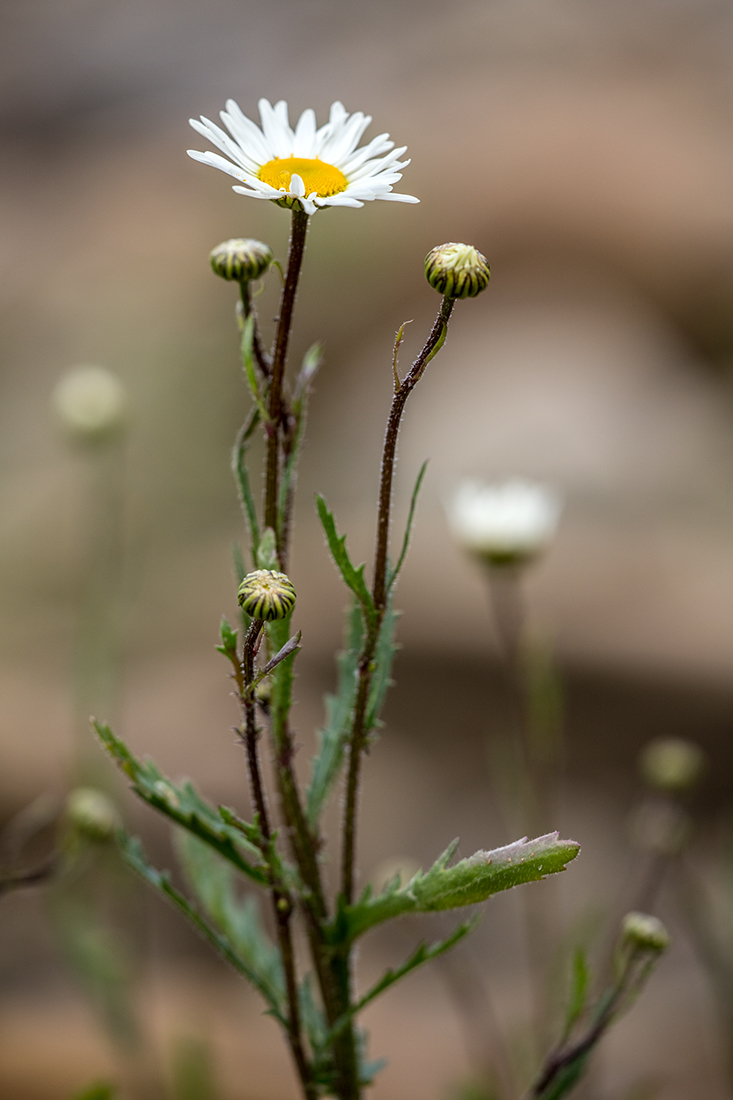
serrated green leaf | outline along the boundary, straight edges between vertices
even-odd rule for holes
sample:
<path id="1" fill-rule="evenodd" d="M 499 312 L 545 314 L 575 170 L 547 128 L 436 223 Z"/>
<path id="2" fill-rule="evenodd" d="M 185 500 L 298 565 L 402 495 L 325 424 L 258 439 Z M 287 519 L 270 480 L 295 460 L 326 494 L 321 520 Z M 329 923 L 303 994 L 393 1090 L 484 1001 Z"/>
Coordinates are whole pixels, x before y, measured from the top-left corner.
<path id="1" fill-rule="evenodd" d="M 413 490 L 405 531 L 402 548 L 395 568 L 390 572 L 388 582 L 388 590 L 393 588 L 404 563 L 409 546 L 416 506 L 423 479 L 427 470 L 428 460 L 425 460 L 421 467 Z"/>
<path id="2" fill-rule="evenodd" d="M 379 725 L 379 717 L 388 688 L 392 685 L 391 674 L 393 660 L 398 647 L 393 640 L 399 613 L 392 610 L 390 598 L 381 626 L 374 661 L 374 671 L 370 688 L 365 724 L 365 733 L 369 733 Z"/>
<path id="3" fill-rule="evenodd" d="M 339 536 L 336 527 L 333 515 L 329 510 L 323 497 L 318 494 L 316 498 L 318 514 L 326 536 L 330 551 L 336 565 L 339 570 L 344 581 L 358 599 L 368 623 L 374 623 L 376 613 L 372 597 L 366 585 L 364 577 L 364 563 L 355 568 L 350 559 L 345 547 L 346 535 Z"/>
<path id="4" fill-rule="evenodd" d="M 420 872 L 405 886 L 392 885 L 375 897 L 367 890 L 355 905 L 341 908 L 333 922 L 330 934 L 334 943 L 350 942 L 377 924 L 407 913 L 428 912 L 461 907 L 484 901 L 493 894 L 527 882 L 535 881 L 562 870 L 578 854 L 579 846 L 575 841 L 560 840 L 556 832 L 531 840 L 524 839 L 491 851 L 480 851 L 451 867 L 446 866 L 455 846 L 450 847 L 427 872 Z"/>
<path id="5" fill-rule="evenodd" d="M 186 879 L 206 915 L 226 938 L 237 954 L 258 977 L 260 989 L 267 990 L 268 1003 L 277 1005 L 285 1016 L 285 988 L 280 951 L 269 938 L 261 924 L 257 899 L 250 897 L 243 901 L 237 897 L 232 866 L 220 857 L 203 842 L 190 834 L 179 831 L 177 837 L 177 850 Z"/>
<path id="6" fill-rule="evenodd" d="M 191 904 L 186 897 L 171 884 L 168 872 L 161 872 L 148 863 L 139 840 L 128 836 L 124 831 L 120 831 L 119 840 L 121 853 L 126 863 L 146 881 L 171 901 L 189 920 L 193 925 L 235 969 L 247 977 L 268 1003 L 270 1013 L 287 1029 L 287 1021 L 281 1012 L 277 1002 L 270 1002 L 270 990 L 268 986 L 261 983 L 260 975 L 250 967 L 246 960 L 239 957 L 229 940 L 208 922 Z"/>
<path id="7" fill-rule="evenodd" d="M 94 721 L 94 726 L 102 742 L 116 762 L 132 782 L 132 788 L 139 797 L 206 843 L 251 879 L 263 885 L 269 883 L 261 852 L 238 830 L 225 822 L 213 806 L 201 797 L 190 782 L 175 783 L 163 774 L 151 759 L 141 761 L 132 754 L 123 741 L 117 738 L 106 724 Z"/>
<path id="8" fill-rule="evenodd" d="M 257 569 L 270 570 L 278 570 L 279 563 L 277 555 L 276 538 L 274 530 L 267 526 L 263 531 L 258 544 L 256 552 Z"/>
<path id="9" fill-rule="evenodd" d="M 337 657 L 338 673 L 338 686 L 336 695 L 325 695 L 326 723 L 318 733 L 318 751 L 312 762 L 310 784 L 306 794 L 306 813 L 310 826 L 315 827 L 340 771 L 343 762 L 345 742 L 349 732 L 357 685 L 357 665 L 363 637 L 363 619 L 360 604 L 356 600 L 349 611 L 346 647 Z"/>

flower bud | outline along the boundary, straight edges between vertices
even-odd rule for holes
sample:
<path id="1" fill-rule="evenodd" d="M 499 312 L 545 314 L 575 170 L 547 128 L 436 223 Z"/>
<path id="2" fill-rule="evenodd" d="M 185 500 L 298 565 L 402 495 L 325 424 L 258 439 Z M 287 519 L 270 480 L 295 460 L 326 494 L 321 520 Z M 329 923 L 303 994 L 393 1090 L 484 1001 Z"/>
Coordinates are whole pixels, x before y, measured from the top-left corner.
<path id="1" fill-rule="evenodd" d="M 640 769 L 647 782 L 652 786 L 665 791 L 681 791 L 691 788 L 700 778 L 705 766 L 705 757 L 703 751 L 694 743 L 681 738 L 668 738 L 653 741 L 646 746 L 640 757 Z"/>
<path id="2" fill-rule="evenodd" d="M 270 621 L 285 618 L 294 607 L 296 596 L 294 586 L 285 574 L 272 570 L 261 569 L 248 574 L 243 580 L 238 590 L 238 600 L 244 611 L 254 619 Z"/>
<path id="3" fill-rule="evenodd" d="M 217 246 L 210 254 L 210 261 L 213 272 L 225 279 L 244 282 L 260 278 L 268 269 L 273 259 L 272 250 L 265 243 L 252 239 L 230 239 Z"/>
<path id="4" fill-rule="evenodd" d="M 94 841 L 108 841 L 122 824 L 117 810 L 110 798 L 103 792 L 95 788 L 81 787 L 75 789 L 69 794 L 66 805 L 67 814 L 71 823 L 81 834 Z"/>
<path id="5" fill-rule="evenodd" d="M 486 258 L 472 246 L 450 242 L 433 249 L 427 256 L 425 262 L 425 275 L 430 285 L 439 292 L 449 298 L 460 299 L 476 296 L 487 288 L 490 277 L 490 269 Z"/>
<path id="6" fill-rule="evenodd" d="M 629 912 L 622 921 L 621 940 L 623 944 L 637 950 L 642 950 L 647 952 L 660 953 L 668 948 L 670 941 L 669 935 L 663 923 L 656 917 L 638 912 Z"/>
<path id="7" fill-rule="evenodd" d="M 126 392 L 118 377 L 104 368 L 96 366 L 81 366 L 66 374 L 58 383 L 53 394 L 53 402 L 58 416 L 68 432 L 79 439 L 93 441 L 109 437 L 124 425 L 127 408 Z"/>

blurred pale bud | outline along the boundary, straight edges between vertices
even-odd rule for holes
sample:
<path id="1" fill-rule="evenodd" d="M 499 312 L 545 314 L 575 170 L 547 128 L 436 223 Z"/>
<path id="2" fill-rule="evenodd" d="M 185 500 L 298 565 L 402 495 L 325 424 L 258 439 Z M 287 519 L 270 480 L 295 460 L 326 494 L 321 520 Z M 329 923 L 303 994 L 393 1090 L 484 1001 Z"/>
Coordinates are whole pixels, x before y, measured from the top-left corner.
<path id="1" fill-rule="evenodd" d="M 93 441 L 107 438 L 116 433 L 124 426 L 127 410 L 127 395 L 122 383 L 116 375 L 99 366 L 80 366 L 67 374 L 58 382 L 53 393 L 53 402 L 57 414 L 66 430 L 76 438 Z"/>
<path id="2" fill-rule="evenodd" d="M 244 282 L 258 279 L 267 271 L 273 259 L 272 250 L 265 243 L 252 239 L 230 239 L 217 246 L 210 254 L 210 261 L 213 272 L 225 279 Z"/>
<path id="3" fill-rule="evenodd" d="M 701 777 L 705 767 L 705 755 L 698 745 L 681 738 L 657 739 L 648 744 L 641 754 L 639 764 L 643 776 L 650 785 L 659 789 L 669 791 L 683 791 L 695 785 Z"/>
<path id="4" fill-rule="evenodd" d="M 660 953 L 668 948 L 670 941 L 669 935 L 663 923 L 654 916 L 638 912 L 630 912 L 623 918 L 621 932 L 622 943 L 637 950 L 654 953 Z"/>
<path id="5" fill-rule="evenodd" d="M 269 707 L 272 693 L 272 680 L 268 677 L 256 685 L 255 692 L 255 698 L 257 702 L 266 712 Z"/>
<path id="6" fill-rule="evenodd" d="M 518 479 L 490 485 L 469 479 L 460 483 L 446 508 L 448 521 L 453 534 L 462 547 L 493 566 L 520 565 L 531 561 L 549 546 L 555 534 L 562 509 L 562 501 L 558 491 L 539 483 Z"/>
<path id="7" fill-rule="evenodd" d="M 261 569 L 248 574 L 243 580 L 238 591 L 238 600 L 244 611 L 254 619 L 269 621 L 285 618 L 295 605 L 296 597 L 294 586 L 285 574 L 277 571 Z"/>
<path id="8" fill-rule="evenodd" d="M 687 844 L 692 834 L 692 819 L 679 805 L 668 800 L 648 800 L 641 805 L 633 816 L 631 823 L 632 840 L 638 848 L 653 855 L 671 857 L 679 854 Z"/>
<path id="9" fill-rule="evenodd" d="M 413 859 L 407 856 L 397 855 L 382 861 L 375 869 L 371 877 L 371 881 L 375 889 L 379 891 L 383 890 L 390 884 L 397 880 L 403 886 L 410 882 L 421 869 L 419 864 Z"/>
<path id="10" fill-rule="evenodd" d="M 88 839 L 96 841 L 108 841 L 121 825 L 121 820 L 115 805 L 105 793 L 95 788 L 81 787 L 73 790 L 67 798 L 66 809 L 71 824 Z"/>
<path id="11" fill-rule="evenodd" d="M 490 276 L 490 269 L 486 258 L 473 246 L 452 242 L 448 242 L 431 250 L 425 258 L 425 275 L 429 283 L 435 290 L 449 298 L 460 299 L 476 296 L 488 287 Z"/>

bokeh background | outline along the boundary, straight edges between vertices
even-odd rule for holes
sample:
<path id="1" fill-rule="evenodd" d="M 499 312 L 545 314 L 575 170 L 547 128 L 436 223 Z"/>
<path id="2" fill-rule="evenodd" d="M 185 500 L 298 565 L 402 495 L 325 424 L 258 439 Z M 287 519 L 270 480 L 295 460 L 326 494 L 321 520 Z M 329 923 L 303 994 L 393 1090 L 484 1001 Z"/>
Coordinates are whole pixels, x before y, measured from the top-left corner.
<path id="1" fill-rule="evenodd" d="M 483 577 L 450 541 L 442 506 L 459 477 L 528 475 L 559 485 L 567 502 L 558 540 L 529 580 L 531 614 L 554 646 L 566 685 L 569 779 L 561 828 L 584 846 L 564 885 L 576 920 L 621 907 L 636 867 L 626 822 L 639 797 L 637 753 L 655 735 L 691 736 L 713 762 L 698 799 L 700 862 L 721 851 L 733 756 L 733 309 L 733 9 L 722 0 L 374 0 L 367 6 L 348 0 L 153 0 L 7 0 L 2 9 L 0 80 L 3 364 L 0 380 L 0 814 L 5 820 L 41 793 L 61 799 L 87 737 L 72 658 L 104 477 L 113 479 L 121 580 L 114 619 L 121 674 L 108 706 L 124 736 L 175 775 L 192 774 L 212 798 L 246 807 L 246 776 L 230 728 L 237 718 L 223 663 L 213 649 L 221 613 L 234 614 L 231 542 L 242 534 L 227 455 L 247 401 L 238 365 L 233 289 L 211 276 L 206 254 L 219 241 L 238 234 L 263 239 L 284 259 L 288 218 L 277 207 L 233 195 L 226 177 L 185 158 L 186 147 L 203 148 L 185 120 L 215 114 L 230 95 L 253 117 L 259 96 L 289 100 L 292 120 L 308 105 L 324 120 L 332 99 L 375 116 L 369 136 L 387 129 L 413 158 L 400 188 L 421 198 L 419 207 L 384 203 L 319 214 L 312 226 L 296 317 L 295 356 L 320 337 L 325 347 L 303 467 L 293 569 L 305 642 L 298 677 L 300 761 L 306 767 L 339 640 L 344 598 L 311 510 L 314 491 L 325 493 L 358 560 L 368 557 L 394 331 L 411 317 L 404 356 L 418 348 L 438 302 L 421 275 L 424 254 L 443 240 L 470 240 L 488 256 L 494 277 L 486 295 L 458 306 L 448 343 L 410 404 L 399 456 L 398 522 L 422 458 L 431 459 L 400 594 L 402 651 L 386 729 L 369 762 L 361 852 L 364 881 L 383 860 L 399 854 L 426 864 L 457 834 L 463 854 L 507 841 L 491 805 L 486 744 L 503 711 Z M 0 904 L 0 1092 L 13 1100 L 62 1100 L 114 1065 L 93 1013 L 60 959 L 41 887 Z M 148 899 L 141 998 L 162 1050 L 183 1034 L 211 1042 L 225 1100 L 281 1100 L 296 1091 L 276 1027 L 243 988 L 153 899 Z M 647 993 L 600 1054 L 594 1096 L 658 1095 L 666 1100 L 725 1096 L 718 1019 L 692 947 L 681 930 Z M 449 1096 L 468 1069 L 460 1025 L 441 977 L 428 972 L 414 977 L 367 1015 L 374 1052 L 390 1058 L 374 1092 L 380 1100 Z M 60 376 L 79 363 L 102 363 L 125 381 L 131 410 L 128 434 L 103 474 L 97 457 L 70 445 L 53 414 L 50 395 Z M 477 942 L 510 1019 L 523 1013 L 509 901 L 496 900 Z M 364 974 L 401 955 L 420 930 L 407 925 L 364 946 Z M 166 837 L 131 800 L 124 810 L 165 861 Z M 275 311 L 268 290 L 259 303 L 265 323 Z"/>

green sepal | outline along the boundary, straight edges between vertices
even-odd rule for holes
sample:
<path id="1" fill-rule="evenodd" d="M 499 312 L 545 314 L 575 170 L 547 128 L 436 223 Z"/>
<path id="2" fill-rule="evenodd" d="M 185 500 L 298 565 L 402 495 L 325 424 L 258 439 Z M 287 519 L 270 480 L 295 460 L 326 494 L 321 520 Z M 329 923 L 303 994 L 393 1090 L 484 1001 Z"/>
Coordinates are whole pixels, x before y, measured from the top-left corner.
<path id="1" fill-rule="evenodd" d="M 310 783 L 306 795 L 306 814 L 311 827 L 315 827 L 340 771 L 343 761 L 345 745 L 349 732 L 357 685 L 357 665 L 363 637 L 363 619 L 360 604 L 356 600 L 349 611 L 346 647 L 337 657 L 338 673 L 338 687 L 336 695 L 325 695 L 326 723 L 318 733 L 318 751 L 312 762 Z"/>
<path id="2" fill-rule="evenodd" d="M 396 582 L 405 560 L 409 546 L 417 501 L 421 487 L 427 468 L 428 460 L 425 460 L 422 465 L 418 474 L 411 498 L 410 506 L 401 551 L 395 567 L 389 572 L 387 589 L 392 589 Z"/>
<path id="3" fill-rule="evenodd" d="M 256 561 L 258 569 L 278 571 L 279 563 L 277 554 L 276 537 L 274 530 L 267 526 L 263 531 L 256 549 Z"/>
<path id="4" fill-rule="evenodd" d="M 316 498 L 318 514 L 326 536 L 330 551 L 336 565 L 339 570 L 344 581 L 356 596 L 362 608 L 367 621 L 370 625 L 375 621 L 376 613 L 372 597 L 367 587 L 364 577 L 364 563 L 355 568 L 350 559 L 345 547 L 346 535 L 339 536 L 336 527 L 333 515 L 329 510 L 323 497 L 318 494 Z"/>
<path id="5" fill-rule="evenodd" d="M 285 986 L 280 952 L 262 927 L 257 899 L 251 896 L 242 901 L 237 895 L 233 868 L 199 839 L 179 830 L 176 837 L 176 847 L 186 879 L 204 913 L 227 940 L 238 956 L 258 979 L 258 987 L 271 1007 L 276 1007 L 282 1015 L 286 1015 Z"/>
<path id="6" fill-rule="evenodd" d="M 132 788 L 141 799 L 205 842 L 246 876 L 263 885 L 269 881 L 260 850 L 244 836 L 241 831 L 226 823 L 214 807 L 200 796 L 189 781 L 176 784 L 162 773 L 152 760 L 141 761 L 132 754 L 123 741 L 117 738 L 106 724 L 95 721 L 93 723 L 99 737 L 115 761 L 132 782 Z"/>
<path id="7" fill-rule="evenodd" d="M 228 939 L 209 923 L 191 904 L 185 896 L 171 884 L 169 871 L 159 871 L 148 863 L 139 840 L 129 836 L 121 829 L 118 835 L 121 853 L 126 863 L 145 880 L 173 903 L 189 920 L 193 925 L 214 947 L 224 959 L 247 978 L 268 1003 L 270 1013 L 287 1029 L 287 1022 L 277 1003 L 270 1002 L 270 985 L 263 985 L 259 974 L 250 967 L 246 960 L 241 958 Z"/>
<path id="8" fill-rule="evenodd" d="M 369 886 L 356 904 L 347 907 L 341 903 L 330 929 L 330 939 L 335 944 L 351 942 L 377 924 L 404 914 L 445 910 L 483 902 L 493 894 L 527 882 L 539 880 L 550 874 L 560 872 L 578 854 L 579 845 L 571 840 L 561 840 L 555 832 L 532 840 L 523 839 L 493 851 L 480 851 L 449 868 L 449 862 L 456 849 L 457 840 L 450 846 L 427 872 L 419 872 L 403 887 L 397 879 L 378 895 L 372 896 Z"/>

